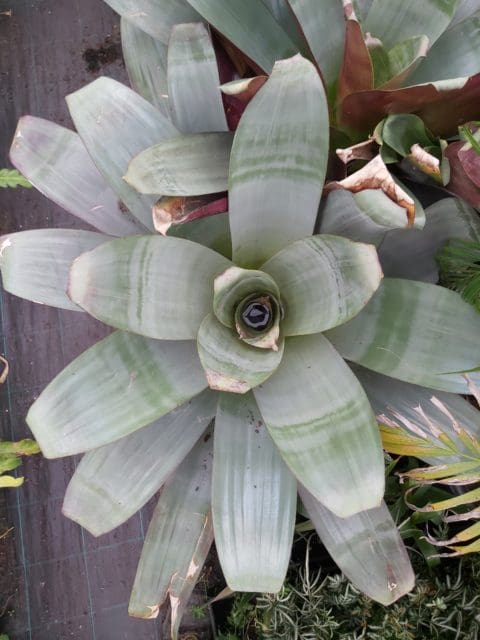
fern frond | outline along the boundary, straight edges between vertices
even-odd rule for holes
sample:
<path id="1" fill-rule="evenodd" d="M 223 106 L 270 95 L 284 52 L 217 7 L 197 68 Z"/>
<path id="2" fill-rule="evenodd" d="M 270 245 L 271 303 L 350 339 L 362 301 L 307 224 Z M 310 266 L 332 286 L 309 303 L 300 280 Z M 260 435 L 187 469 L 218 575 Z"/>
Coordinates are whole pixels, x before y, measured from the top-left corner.
<path id="1" fill-rule="evenodd" d="M 444 286 L 458 292 L 464 299 L 475 307 L 480 312 L 480 242 L 470 242 L 459 240 L 450 240 L 437 255 L 437 262 L 440 272 L 440 283 Z"/>

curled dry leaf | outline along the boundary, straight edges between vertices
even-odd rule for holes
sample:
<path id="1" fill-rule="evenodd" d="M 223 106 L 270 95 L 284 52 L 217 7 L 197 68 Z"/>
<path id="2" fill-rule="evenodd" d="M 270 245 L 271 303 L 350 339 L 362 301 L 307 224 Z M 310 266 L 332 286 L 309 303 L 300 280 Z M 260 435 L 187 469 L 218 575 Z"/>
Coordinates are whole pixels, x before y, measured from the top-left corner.
<path id="1" fill-rule="evenodd" d="M 415 215 L 415 205 L 414 201 L 400 186 L 396 184 L 381 157 L 377 155 L 362 168 L 341 181 L 333 181 L 326 184 L 325 189 L 327 193 L 339 189 L 344 189 L 353 193 L 357 193 L 366 189 L 380 189 L 396 204 L 404 208 L 407 216 L 407 226 L 413 226 Z"/>
<path id="2" fill-rule="evenodd" d="M 434 156 L 426 151 L 417 143 L 411 146 L 410 154 L 406 156 L 409 161 L 423 172 L 431 177 L 440 184 L 442 184 L 442 178 L 440 166 L 440 161 Z"/>
<path id="3" fill-rule="evenodd" d="M 154 229 L 165 236 L 172 224 L 179 224 L 189 222 L 196 219 L 227 212 L 228 206 L 228 201 L 227 197 L 218 198 L 218 194 L 214 194 L 210 196 L 198 197 L 176 196 L 163 196 L 155 203 L 152 210 Z"/>
<path id="4" fill-rule="evenodd" d="M 366 140 L 346 148 L 342 148 L 336 149 L 336 155 L 345 165 L 354 160 L 366 160 L 368 161 L 374 158 L 378 151 L 378 145 L 374 138 L 370 138 Z"/>

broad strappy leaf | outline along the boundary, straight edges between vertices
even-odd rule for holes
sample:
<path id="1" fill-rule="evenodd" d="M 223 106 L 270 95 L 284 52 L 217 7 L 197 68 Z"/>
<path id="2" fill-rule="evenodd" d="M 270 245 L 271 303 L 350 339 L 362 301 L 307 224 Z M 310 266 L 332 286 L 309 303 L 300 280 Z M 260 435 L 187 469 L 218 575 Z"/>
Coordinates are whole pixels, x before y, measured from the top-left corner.
<path id="1" fill-rule="evenodd" d="M 198 577 L 213 539 L 213 530 L 211 514 L 211 497 L 213 442 L 211 429 L 200 440 L 166 484 L 161 494 L 148 529 L 136 575 L 129 605 L 129 615 L 142 618 L 154 618 L 158 616 L 160 608 L 168 597 L 172 610 L 172 637 L 176 638 L 176 629 L 192 590 Z"/>
<path id="2" fill-rule="evenodd" d="M 215 53 L 208 30 L 201 22 L 196 24 L 179 24 L 173 28 L 168 49 L 168 92 L 173 121 L 180 131 L 187 133 L 228 131 L 228 127 L 221 96 L 219 75 Z"/>
<path id="3" fill-rule="evenodd" d="M 142 194 L 161 193 L 165 195 L 182 196 L 209 194 L 227 190 L 229 162 L 233 136 L 229 131 L 218 133 L 201 133 L 178 136 L 168 141 L 145 149 L 131 161 L 124 180 Z"/>
<path id="4" fill-rule="evenodd" d="M 137 234 L 145 230 L 144 226 L 135 219 L 107 184 L 90 157 L 78 134 L 47 120 L 24 115 L 19 121 L 10 152 L 11 161 L 29 180 L 40 192 L 64 209 L 100 231 L 115 236 L 121 236 Z"/>
<path id="5" fill-rule="evenodd" d="M 378 506 L 383 495 L 384 485 L 383 457 L 378 430 L 372 410 L 361 386 L 337 352 L 321 334 L 286 339 L 283 359 L 279 367 L 269 380 L 253 391 L 264 421 L 284 459 L 299 481 L 325 505 L 342 518 L 362 510 Z"/>
<path id="6" fill-rule="evenodd" d="M 70 113 L 83 142 L 95 163 L 107 182 L 132 213 L 147 228 L 153 231 L 153 223 L 151 217 L 151 208 L 156 198 L 143 196 L 138 193 L 123 179 L 131 158 L 147 147 L 178 135 L 178 131 L 164 115 L 135 92 L 111 78 L 102 77 L 66 97 Z"/>
<path id="7" fill-rule="evenodd" d="M 168 118 L 170 118 L 167 78 L 167 45 L 161 41 L 151 36 L 128 19 L 121 18 L 121 31 L 122 51 L 130 82 L 133 89 L 152 104 Z"/>
<path id="8" fill-rule="evenodd" d="M 88 251 L 111 239 L 110 237 L 96 232 L 66 229 L 38 229 L 10 234 L 1 238 L 0 249 L 0 265 L 4 289 L 13 294 L 38 303 L 76 311 L 83 311 L 67 295 L 69 275 L 71 264 L 81 253 Z"/>
<path id="9" fill-rule="evenodd" d="M 249 344 L 240 338 L 235 329 L 229 328 L 220 323 L 214 315 L 210 314 L 206 316 L 201 325 L 198 334 L 198 351 L 210 388 L 235 393 L 244 394 L 250 389 L 260 384 L 270 377 L 280 363 L 283 355 L 283 339 L 279 340 L 275 350 L 256 347 Z"/>
<path id="10" fill-rule="evenodd" d="M 259 0 L 207 0 L 188 0 L 189 4 L 206 20 L 252 60 L 264 71 L 270 72 L 276 61 L 294 55 L 298 50 L 296 46 L 290 39 L 277 22 L 268 8 Z"/>
<path id="11" fill-rule="evenodd" d="M 151 498 L 183 460 L 202 434 L 214 416 L 216 409 L 216 394 L 207 390 L 185 404 L 172 411 L 153 423 L 113 443 L 88 452 L 77 467 L 65 495 L 62 513 L 97 536 L 105 533 L 124 523 Z"/>
<path id="12" fill-rule="evenodd" d="M 82 308 L 95 317 L 112 326 L 157 339 L 174 340 L 194 339 L 202 321 L 212 308 L 213 296 L 213 284 L 216 276 L 230 266 L 230 262 L 220 255 L 198 244 L 180 238 L 151 236 L 137 236 L 111 241 L 98 250 L 85 253 L 75 261 L 70 273 L 69 296 Z"/>
<path id="13" fill-rule="evenodd" d="M 212 506 L 216 546 L 228 586 L 236 591 L 276 592 L 280 590 L 285 577 L 291 550 L 296 507 L 296 480 L 283 461 L 258 411 L 253 395 L 250 393 L 244 396 L 233 394 L 221 394 L 215 425 L 214 443 L 213 490 Z"/>
<path id="14" fill-rule="evenodd" d="M 194 22 L 198 21 L 199 16 L 185 0 L 105 0 L 107 4 L 124 18 L 134 23 L 136 27 L 144 31 L 151 36 L 163 42 L 164 44 L 168 44 L 170 33 L 173 26 L 179 23 Z"/>
<path id="15" fill-rule="evenodd" d="M 464 393 L 469 393 L 464 377 L 456 372 L 470 370 L 480 366 L 480 344 L 478 340 L 480 329 L 480 315 L 456 293 L 435 285 L 407 280 L 386 278 L 365 308 L 351 321 L 328 332 L 327 336 L 344 358 L 383 374 L 409 382 L 441 390 Z"/>
<path id="16" fill-rule="evenodd" d="M 352 582 L 355 586 L 372 599 L 385 605 L 389 605 L 412 589 L 414 585 L 415 577 L 408 555 L 397 528 L 384 501 L 379 507 L 361 512 L 347 518 L 340 518 L 327 509 L 300 485 L 299 492 L 302 500 L 322 542 L 333 559 L 340 569 Z"/>
<path id="17" fill-rule="evenodd" d="M 248 106 L 236 132 L 230 163 L 229 192 L 229 207 L 234 261 L 239 267 L 256 268 L 289 243 L 311 235 L 316 220 L 325 173 L 328 153 L 328 110 L 321 81 L 313 65 L 303 58 L 298 56 L 277 63 L 269 79 Z"/>
<path id="18" fill-rule="evenodd" d="M 118 440 L 168 413 L 205 389 L 208 384 L 196 352 L 196 344 L 192 341 L 173 342 L 152 340 L 124 332 L 118 331 L 91 347 L 64 369 L 48 386 L 30 408 L 27 417 L 27 422 L 46 457 L 59 457 L 84 452 Z"/>
<path id="19" fill-rule="evenodd" d="M 292 244 L 275 255 L 262 266 L 262 270 L 271 275 L 279 287 L 285 308 L 285 317 L 282 322 L 282 330 L 285 335 L 302 335 L 320 332 L 343 323 L 355 316 L 366 304 L 378 287 L 383 276 L 378 259 L 376 250 L 373 246 L 351 241 L 337 236 L 317 235 Z"/>

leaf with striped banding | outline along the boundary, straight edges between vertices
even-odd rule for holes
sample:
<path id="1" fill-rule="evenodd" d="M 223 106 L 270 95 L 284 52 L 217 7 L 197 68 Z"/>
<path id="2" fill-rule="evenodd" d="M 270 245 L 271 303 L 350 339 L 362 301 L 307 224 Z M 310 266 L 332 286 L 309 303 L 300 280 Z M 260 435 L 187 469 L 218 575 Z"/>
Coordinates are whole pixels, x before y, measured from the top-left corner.
<path id="1" fill-rule="evenodd" d="M 63 513 L 96 536 L 106 533 L 125 522 L 153 496 L 182 461 L 200 437 L 216 413 L 217 394 L 207 390 L 185 404 L 175 409 L 153 423 L 111 444 L 99 448 L 85 454 L 67 488 L 63 505 Z"/>
<path id="2" fill-rule="evenodd" d="M 202 23 L 195 24 L 179 24 L 173 28 L 168 47 L 168 93 L 173 120 L 179 130 L 186 133 L 212 132 L 229 131 L 225 114 L 221 95 L 219 74 L 215 54 L 209 33 Z"/>
<path id="3" fill-rule="evenodd" d="M 264 3 L 258 0 L 207 0 L 188 0 L 189 4 L 206 20 L 260 67 L 266 72 L 270 72 L 276 61 L 294 55 L 298 49 L 275 19 Z"/>
<path id="4" fill-rule="evenodd" d="M 233 393 L 245 393 L 250 389 L 260 384 L 270 377 L 280 363 L 283 355 L 283 339 L 279 339 L 276 350 L 260 348 L 249 344 L 240 338 L 234 329 L 229 328 L 220 323 L 214 315 L 210 314 L 203 320 L 198 333 L 198 351 L 210 388 Z"/>
<path id="5" fill-rule="evenodd" d="M 151 145 L 171 138 L 178 134 L 177 130 L 165 116 L 148 102 L 129 88 L 110 78 L 102 77 L 66 97 L 71 116 L 84 144 L 104 178 L 122 201 L 126 204 L 133 214 L 146 228 L 153 230 L 153 223 L 151 217 L 151 208 L 156 198 L 142 196 L 129 186 L 123 178 L 132 157 Z"/>
<path id="6" fill-rule="evenodd" d="M 472 369 L 480 365 L 480 345 L 478 338 L 480 331 L 480 315 L 456 293 L 435 285 L 407 280 L 386 278 L 365 308 L 351 321 L 328 332 L 327 337 L 345 358 L 378 372 L 408 382 L 446 391 L 469 393 L 464 376 L 450 372 Z"/>
<path id="7" fill-rule="evenodd" d="M 404 0 L 400 3 L 393 3 L 382 0 L 373 0 L 364 23 L 364 32 L 381 39 L 385 47 L 389 49 L 398 43 L 412 36 L 423 34 L 427 36 L 431 46 L 445 30 L 452 19 L 459 0 L 424 0 L 420 2 L 416 0 Z"/>
<path id="8" fill-rule="evenodd" d="M 148 529 L 139 563 L 129 604 L 129 615 L 142 618 L 154 618 L 158 616 L 160 608 L 168 597 L 172 608 L 172 627 L 178 626 L 179 616 L 194 586 L 213 539 L 213 530 L 211 514 L 211 484 L 213 449 L 212 433 L 210 429 L 201 439 L 167 482 L 161 494 Z"/>
<path id="9" fill-rule="evenodd" d="M 135 219 L 109 187 L 93 162 L 78 134 L 47 120 L 30 116 L 24 116 L 19 120 L 10 151 L 11 162 L 19 169 L 40 192 L 61 207 L 100 231 L 115 236 L 133 235 L 145 231 L 145 227 Z"/>
<path id="10" fill-rule="evenodd" d="M 294 12 L 320 70 L 326 86 L 330 104 L 334 104 L 336 99 L 336 85 L 341 66 L 344 47 L 345 33 L 345 24 L 342 6 L 342 2 L 331 2 L 331 0 L 289 0 L 289 4 Z"/>
<path id="11" fill-rule="evenodd" d="M 322 542 L 337 565 L 355 586 L 372 599 L 384 605 L 389 605 L 410 591 L 414 586 L 415 577 L 408 555 L 397 528 L 384 501 L 379 507 L 361 512 L 347 518 L 339 518 L 321 504 L 304 488 L 300 486 L 299 491 L 302 500 Z"/>
<path id="12" fill-rule="evenodd" d="M 236 591 L 278 592 L 284 580 L 291 550 L 296 507 L 296 480 L 283 461 L 262 420 L 252 394 L 242 396 L 231 394 L 221 394 L 216 418 L 214 438 L 213 490 L 212 507 L 216 546 L 224 575 L 230 588 Z"/>
<path id="13" fill-rule="evenodd" d="M 383 276 L 374 246 L 351 241 L 345 238 L 326 235 L 321 235 L 297 241 L 275 255 L 262 266 L 262 270 L 269 274 L 278 285 L 285 308 L 285 316 L 282 322 L 282 330 L 285 335 L 302 335 L 320 332 L 346 322 L 357 314 L 366 304 L 378 287 Z"/>
<path id="14" fill-rule="evenodd" d="M 454 78 L 470 76 L 480 71 L 480 40 L 478 36 L 480 25 L 480 6 L 477 2 L 477 12 L 444 33 L 440 37 L 430 50 L 427 57 L 409 79 L 409 84 L 417 84 Z"/>
<path id="15" fill-rule="evenodd" d="M 284 459 L 299 481 L 325 505 L 341 518 L 379 505 L 384 489 L 384 476 L 383 457 L 378 429 L 373 413 L 362 388 L 340 356 L 322 335 L 286 338 L 284 356 L 279 367 L 269 380 L 253 390 L 259 409 L 272 437 Z"/>
<path id="16" fill-rule="evenodd" d="M 76 311 L 84 311 L 72 301 L 66 294 L 71 263 L 83 252 L 88 251 L 111 239 L 110 236 L 88 231 L 68 229 L 38 229 L 29 231 L 18 232 L 2 237 L 0 247 L 0 265 L 4 289 L 15 295 L 38 303 Z"/>
<path id="17" fill-rule="evenodd" d="M 172 342 L 152 340 L 124 332 L 118 331 L 91 347 L 64 369 L 47 387 L 30 408 L 26 420 L 46 457 L 52 458 L 75 454 L 90 450 L 120 439 L 166 414 L 198 394 L 207 387 L 207 381 L 196 352 L 196 344 L 192 341 Z"/>
<path id="18" fill-rule="evenodd" d="M 181 23 L 194 22 L 198 21 L 199 16 L 185 0 L 105 0 L 110 7 L 124 18 L 134 23 L 136 27 L 144 31 L 154 38 L 158 39 L 167 45 L 172 27 L 176 24 Z"/>
<path id="19" fill-rule="evenodd" d="M 174 340 L 194 339 L 202 321 L 212 308 L 215 277 L 231 265 L 228 260 L 211 250 L 198 244 L 179 238 L 155 236 L 137 236 L 112 241 L 93 251 L 85 253 L 75 261 L 70 271 L 69 294 L 72 300 L 95 317 L 112 326 L 157 339 Z"/>
<path id="20" fill-rule="evenodd" d="M 152 104 L 169 119 L 170 117 L 167 78 L 167 45 L 157 39 L 152 37 L 129 20 L 122 17 L 121 22 L 121 31 L 122 51 L 130 82 L 133 89 Z"/>
<path id="21" fill-rule="evenodd" d="M 398 228 L 403 229 L 408 226 L 408 219 L 406 209 L 396 204 L 380 189 L 366 189 L 354 194 L 345 190 L 334 190 L 328 196 L 322 210 L 319 234 L 329 234 L 341 236 L 357 242 L 364 242 L 380 246 L 388 231 Z"/>
<path id="22" fill-rule="evenodd" d="M 231 155 L 229 185 L 229 209 L 234 261 L 239 267 L 256 268 L 289 243 L 311 235 L 316 220 L 325 173 L 328 153 L 328 109 L 321 81 L 314 66 L 300 56 L 277 62 L 269 79 L 245 110 L 236 133 Z"/>
<path id="23" fill-rule="evenodd" d="M 230 152 L 232 146 L 233 134 L 229 132 L 201 133 L 178 136 L 166 142 L 147 148 L 131 160 L 124 180 L 139 192 L 148 194 L 159 193 L 176 196 L 202 195 L 221 192 L 227 190 Z"/>

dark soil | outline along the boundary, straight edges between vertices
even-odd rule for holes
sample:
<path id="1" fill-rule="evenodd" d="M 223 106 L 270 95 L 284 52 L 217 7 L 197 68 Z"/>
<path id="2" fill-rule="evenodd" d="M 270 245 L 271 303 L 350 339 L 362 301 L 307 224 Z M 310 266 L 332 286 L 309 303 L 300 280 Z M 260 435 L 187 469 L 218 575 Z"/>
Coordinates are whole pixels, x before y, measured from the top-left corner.
<path id="1" fill-rule="evenodd" d="M 86 64 L 86 70 L 91 73 L 98 72 L 103 67 L 118 61 L 123 65 L 122 51 L 120 41 L 113 40 L 111 37 L 107 37 L 102 45 L 101 45 L 96 48 L 88 48 L 83 52 L 82 57 Z"/>

